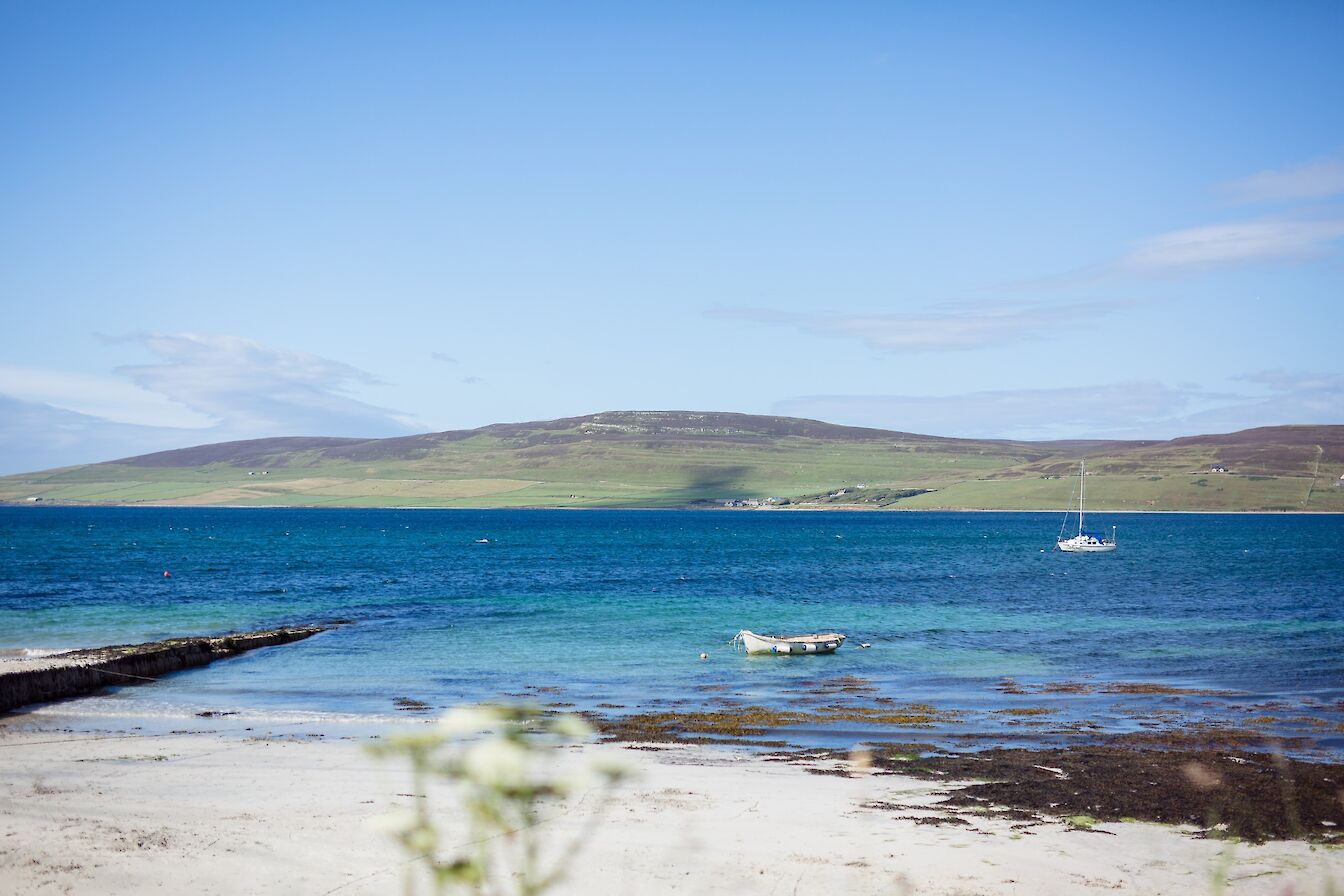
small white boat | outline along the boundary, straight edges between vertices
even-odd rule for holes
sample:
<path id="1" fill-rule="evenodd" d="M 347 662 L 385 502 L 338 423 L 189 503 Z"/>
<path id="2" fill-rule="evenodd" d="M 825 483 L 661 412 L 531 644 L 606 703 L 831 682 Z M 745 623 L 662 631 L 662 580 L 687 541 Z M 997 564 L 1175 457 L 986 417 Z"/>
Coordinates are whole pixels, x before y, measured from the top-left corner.
<path id="1" fill-rule="evenodd" d="M 747 630 L 740 630 L 734 638 L 734 643 L 741 642 L 745 647 L 747 654 L 786 654 L 833 653 L 846 639 L 845 634 L 833 633 L 811 634 L 792 636 L 771 636 L 759 635 Z"/>
<path id="2" fill-rule="evenodd" d="M 1104 534 L 1083 532 L 1068 539 L 1058 541 L 1056 546 L 1060 550 L 1066 552 L 1108 552 L 1116 550 L 1114 531 L 1108 540 Z"/>
<path id="3" fill-rule="evenodd" d="M 1117 546 L 1114 526 L 1109 540 L 1103 533 L 1084 531 L 1084 513 L 1085 473 L 1084 462 L 1080 462 L 1080 478 L 1077 534 L 1067 539 L 1063 537 L 1064 528 L 1068 522 L 1067 512 L 1056 543 L 1056 548 L 1065 552 L 1086 553 L 1115 551 Z"/>

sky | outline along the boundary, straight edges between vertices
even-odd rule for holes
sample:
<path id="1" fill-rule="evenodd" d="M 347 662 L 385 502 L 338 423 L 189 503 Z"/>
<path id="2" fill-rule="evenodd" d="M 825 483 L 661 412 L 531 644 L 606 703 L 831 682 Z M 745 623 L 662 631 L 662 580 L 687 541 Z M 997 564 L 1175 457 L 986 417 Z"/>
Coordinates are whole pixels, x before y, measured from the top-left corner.
<path id="1" fill-rule="evenodd" d="M 1085 437 L 1159 438 L 1288 423 L 1344 422 L 1344 3 L 785 3 L 589 4 L 0 2 L 0 474 L 221 441 L 284 435 L 386 436 L 620 410 L 712 410 L 785 415 L 939 435 L 1033 439 Z"/>

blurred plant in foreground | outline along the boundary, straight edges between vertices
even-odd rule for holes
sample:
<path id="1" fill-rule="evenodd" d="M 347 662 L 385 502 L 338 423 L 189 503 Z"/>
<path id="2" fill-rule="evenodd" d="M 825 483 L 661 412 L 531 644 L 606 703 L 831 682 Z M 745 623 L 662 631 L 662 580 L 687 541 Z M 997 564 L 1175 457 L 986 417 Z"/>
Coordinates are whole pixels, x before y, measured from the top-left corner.
<path id="1" fill-rule="evenodd" d="M 587 763 L 577 768 L 566 768 L 559 747 L 587 741 L 594 732 L 587 722 L 575 715 L 548 715 L 532 706 L 482 706 L 453 708 L 432 730 L 392 735 L 370 748 L 376 756 L 409 759 L 413 776 L 414 807 L 381 819 L 379 826 L 395 837 L 411 861 L 405 890 L 413 894 L 419 867 L 427 867 L 432 893 L 457 889 L 472 893 L 535 896 L 559 882 L 584 843 L 593 834 L 615 785 L 626 772 L 617 764 Z M 598 799 L 587 811 L 586 819 L 569 843 L 545 843 L 546 810 L 567 797 L 596 791 Z M 449 783 L 461 811 L 455 815 L 465 826 L 454 825 L 450 837 L 432 811 L 429 784 L 436 779 Z"/>

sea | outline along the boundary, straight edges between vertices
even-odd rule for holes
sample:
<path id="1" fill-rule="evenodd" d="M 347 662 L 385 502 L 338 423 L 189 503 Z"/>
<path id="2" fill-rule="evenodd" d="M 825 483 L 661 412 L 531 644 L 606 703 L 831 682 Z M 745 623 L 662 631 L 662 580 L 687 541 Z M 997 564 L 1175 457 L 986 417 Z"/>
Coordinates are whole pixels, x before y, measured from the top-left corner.
<path id="1" fill-rule="evenodd" d="M 1050 743 L 1087 736 L 1194 728 L 1259 731 L 1336 758 L 1344 754 L 1344 517 L 1335 515 L 1095 514 L 1089 524 L 1117 528 L 1119 551 L 1101 556 L 1051 551 L 1062 522 L 1059 514 L 1014 513 L 589 510 L 326 509 L 0 506 L 0 655 L 30 655 L 53 650 L 342 620 L 319 636 L 34 711 L 77 715 L 84 725 L 178 727 L 226 720 L 244 730 L 314 727 L 359 730 L 414 723 L 455 704 L 503 700 L 616 716 L 647 712 L 729 712 L 744 706 L 791 709 L 833 698 L 932 708 L 938 720 L 895 735 L 854 723 L 792 726 L 790 740 L 809 746 L 912 736 L 959 745 Z M 740 628 L 762 633 L 843 632 L 849 639 L 833 656 L 746 656 L 730 642 Z"/>

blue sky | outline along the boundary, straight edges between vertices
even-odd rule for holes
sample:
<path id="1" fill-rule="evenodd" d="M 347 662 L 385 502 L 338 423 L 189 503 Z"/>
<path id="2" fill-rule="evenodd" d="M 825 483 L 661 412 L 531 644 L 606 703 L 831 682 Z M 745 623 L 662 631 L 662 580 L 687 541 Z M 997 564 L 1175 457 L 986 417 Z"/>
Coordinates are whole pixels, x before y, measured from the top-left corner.
<path id="1" fill-rule="evenodd" d="M 0 363 L 0 473 L 229 439 L 279 435 L 378 436 L 624 409 L 695 409 L 787 414 L 904 430 L 980 437 L 1171 436 L 1281 423 L 1344 423 L 1344 72 L 1342 4 L 780 4 L 592 5 L 12 3 L 0 5 L 0 290 L 6 324 Z"/>

